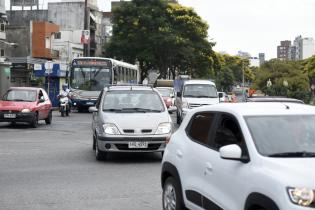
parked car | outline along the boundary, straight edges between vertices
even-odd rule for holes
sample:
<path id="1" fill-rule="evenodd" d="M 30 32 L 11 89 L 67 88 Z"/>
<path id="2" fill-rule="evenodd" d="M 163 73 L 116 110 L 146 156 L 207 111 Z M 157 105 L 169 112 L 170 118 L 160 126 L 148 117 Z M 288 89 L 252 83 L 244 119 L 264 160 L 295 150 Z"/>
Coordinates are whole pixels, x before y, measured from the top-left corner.
<path id="1" fill-rule="evenodd" d="M 161 181 L 163 189 L 163 209 L 204 209 L 245 210 L 282 210 L 315 209 L 315 184 L 314 180 L 315 168 L 315 107 L 296 103 L 265 103 L 240 103 L 228 104 L 224 103 L 197 108 L 188 113 L 178 130 L 172 136 L 166 148 L 162 162 Z"/>
<path id="2" fill-rule="evenodd" d="M 51 124 L 52 120 L 52 104 L 45 90 L 41 88 L 25 87 L 12 87 L 5 93 L 3 97 L 0 101 L 0 122 L 10 122 L 14 123 L 19 122 L 25 122 L 30 123 L 30 126 L 34 128 L 38 126 L 38 120 L 45 120 L 46 124 Z"/>
<path id="3" fill-rule="evenodd" d="M 138 86 L 111 86 L 103 90 L 100 95 L 97 102 L 96 107 L 89 108 L 93 113 L 92 132 L 93 130 L 93 148 L 97 160 L 106 159 L 108 153 L 113 152 L 163 152 L 172 132 L 172 122 L 170 116 L 161 96 L 157 90 L 153 88 L 145 86 Z"/>
<path id="4" fill-rule="evenodd" d="M 156 88 L 162 96 L 167 108 L 173 107 L 175 104 L 175 95 L 174 88 L 170 87 L 158 87 Z"/>
<path id="5" fill-rule="evenodd" d="M 275 102 L 298 103 L 304 104 L 305 103 L 301 100 L 292 98 L 283 97 L 279 96 L 253 96 L 255 97 L 250 97 L 246 98 L 246 102 Z"/>

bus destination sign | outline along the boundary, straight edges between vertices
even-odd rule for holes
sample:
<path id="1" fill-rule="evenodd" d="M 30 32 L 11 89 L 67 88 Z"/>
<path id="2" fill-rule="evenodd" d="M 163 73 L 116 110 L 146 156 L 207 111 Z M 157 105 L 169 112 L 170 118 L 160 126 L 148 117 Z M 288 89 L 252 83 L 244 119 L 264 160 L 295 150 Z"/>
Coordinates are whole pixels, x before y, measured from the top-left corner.
<path id="1" fill-rule="evenodd" d="M 110 68 L 111 66 L 111 61 L 109 60 L 93 59 L 77 59 L 73 60 L 72 66 L 101 66 L 105 68 Z"/>

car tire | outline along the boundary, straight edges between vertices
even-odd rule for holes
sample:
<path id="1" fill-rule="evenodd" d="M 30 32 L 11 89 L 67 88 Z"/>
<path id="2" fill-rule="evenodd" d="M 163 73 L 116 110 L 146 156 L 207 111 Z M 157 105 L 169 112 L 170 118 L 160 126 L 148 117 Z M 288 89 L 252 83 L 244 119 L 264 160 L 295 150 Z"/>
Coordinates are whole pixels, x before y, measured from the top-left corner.
<path id="1" fill-rule="evenodd" d="M 96 160 L 100 161 L 108 159 L 107 158 L 107 152 L 100 151 L 98 146 L 97 139 L 95 142 L 95 154 Z"/>
<path id="2" fill-rule="evenodd" d="M 182 194 L 181 192 L 179 183 L 172 177 L 168 177 L 165 182 L 163 186 L 162 203 L 163 210 L 181 210 L 186 209 L 183 201 Z"/>
<path id="3" fill-rule="evenodd" d="M 51 124 L 52 120 L 52 111 L 50 111 L 47 118 L 46 117 L 45 122 L 47 125 Z"/>
<path id="4" fill-rule="evenodd" d="M 176 117 L 177 115 L 176 121 L 177 119 L 177 124 L 180 125 L 181 123 L 181 118 L 178 112 L 176 112 Z"/>
<path id="5" fill-rule="evenodd" d="M 38 127 L 38 113 L 36 112 L 32 121 L 30 124 L 31 127 L 34 128 Z"/>
<path id="6" fill-rule="evenodd" d="M 94 134 L 93 135 L 93 143 L 92 148 L 94 152 L 96 148 L 96 138 Z"/>

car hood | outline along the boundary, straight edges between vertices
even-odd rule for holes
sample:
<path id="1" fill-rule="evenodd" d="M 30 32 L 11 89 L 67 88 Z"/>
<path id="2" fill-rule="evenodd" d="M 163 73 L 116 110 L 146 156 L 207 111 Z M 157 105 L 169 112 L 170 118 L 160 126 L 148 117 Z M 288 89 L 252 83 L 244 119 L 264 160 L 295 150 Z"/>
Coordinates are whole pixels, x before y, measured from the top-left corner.
<path id="1" fill-rule="evenodd" d="M 262 170 L 274 177 L 279 177 L 279 182 L 282 182 L 285 186 L 298 187 L 307 187 L 315 189 L 315 183 L 314 179 L 315 169 L 315 158 L 265 158 L 262 164 Z"/>
<path id="2" fill-rule="evenodd" d="M 116 113 L 105 112 L 101 113 L 103 114 L 104 123 L 114 123 L 120 131 L 122 134 L 124 130 L 133 130 L 136 132 L 133 134 L 141 133 L 141 130 L 147 129 L 148 130 L 152 130 L 152 132 L 147 134 L 149 134 L 155 133 L 157 128 L 160 123 L 169 122 L 171 122 L 170 116 L 169 116 L 168 112 L 156 113 Z"/>
<path id="3" fill-rule="evenodd" d="M 36 106 L 36 102 L 24 102 L 8 101 L 0 101 L 0 110 L 4 110 L 19 111 L 23 109 L 31 109 L 35 107 Z"/>
<path id="4" fill-rule="evenodd" d="M 219 103 L 219 99 L 218 97 L 216 98 L 183 98 L 185 99 L 183 100 L 189 104 L 195 104 L 206 105 L 210 105 Z"/>

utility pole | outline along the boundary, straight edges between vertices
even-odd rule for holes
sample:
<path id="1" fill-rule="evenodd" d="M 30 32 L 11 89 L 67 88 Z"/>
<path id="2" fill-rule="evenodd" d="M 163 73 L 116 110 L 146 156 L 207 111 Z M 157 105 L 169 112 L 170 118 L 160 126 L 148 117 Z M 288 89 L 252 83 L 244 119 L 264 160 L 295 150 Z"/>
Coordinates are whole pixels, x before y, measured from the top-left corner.
<path id="1" fill-rule="evenodd" d="M 84 13 L 84 30 L 88 30 L 88 16 L 87 5 L 87 1 L 89 0 L 85 0 Z M 88 44 L 89 43 L 84 43 L 84 51 L 83 49 L 84 57 L 85 57 L 89 56 L 88 47 L 89 49 Z"/>

